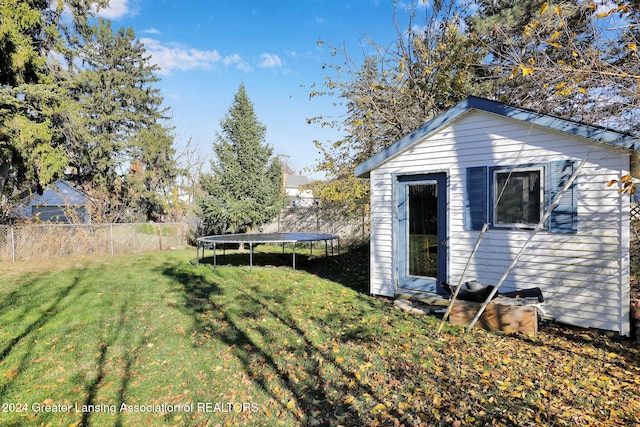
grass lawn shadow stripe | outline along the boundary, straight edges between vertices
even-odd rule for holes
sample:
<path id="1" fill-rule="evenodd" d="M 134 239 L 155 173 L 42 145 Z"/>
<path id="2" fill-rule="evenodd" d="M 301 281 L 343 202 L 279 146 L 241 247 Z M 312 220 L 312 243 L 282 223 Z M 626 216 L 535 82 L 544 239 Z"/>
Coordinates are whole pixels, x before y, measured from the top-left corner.
<path id="1" fill-rule="evenodd" d="M 9 344 L 0 352 L 0 361 L 4 360 L 18 342 L 19 342 L 24 338 L 47 323 L 48 320 L 58 314 L 58 306 L 62 300 L 68 296 L 74 288 L 76 288 L 80 280 L 79 278 L 75 278 L 72 284 L 66 287 L 61 289 L 61 291 L 57 293 L 56 298 L 43 312 L 38 318 L 27 326 L 22 333 L 19 334 L 10 340 Z"/>
<path id="2" fill-rule="evenodd" d="M 126 322 L 129 302 L 124 300 L 120 307 L 117 324 L 110 332 L 108 338 L 99 337 L 98 344 L 98 357 L 96 362 L 97 372 L 96 376 L 86 387 L 85 392 L 87 396 L 84 402 L 84 408 L 92 408 L 96 403 L 97 394 L 102 383 L 105 377 L 105 365 L 107 354 L 117 341 L 122 341 L 127 342 L 130 338 L 131 333 L 126 326 Z M 117 409 L 124 401 L 127 386 L 130 380 L 130 370 L 134 360 L 127 351 L 125 359 L 124 374 L 120 380 L 121 384 L 118 391 L 118 398 Z M 92 425 L 91 418 L 93 411 L 82 412 L 81 425 L 87 427 Z M 117 410 L 116 426 L 122 425 L 122 413 Z M 139 342 L 137 347 L 139 347 L 142 342 Z"/>
<path id="3" fill-rule="evenodd" d="M 303 319 L 314 319 L 301 313 L 292 314 L 292 301 L 305 297 L 305 289 L 310 285 L 313 294 L 322 299 L 326 298 L 319 287 L 312 284 L 318 280 L 302 271 L 296 272 L 290 270 L 275 283 L 268 279 L 285 271 L 256 269 L 252 273 L 232 267 L 221 267 L 215 272 L 208 270 L 165 268 L 162 273 L 178 280 L 182 285 L 184 296 L 183 303 L 185 312 L 193 316 L 194 332 L 201 337 L 200 341 L 214 340 L 223 343 L 241 364 L 249 379 L 280 405 L 280 410 L 293 412 L 298 423 L 304 424 L 303 420 L 316 419 L 322 413 L 324 425 L 333 425 L 330 420 L 337 424 L 356 426 L 366 424 L 366 419 L 359 416 L 350 405 L 335 397 L 349 393 L 349 383 L 355 384 L 378 405 L 383 405 L 384 397 L 372 388 L 362 383 L 353 369 L 336 361 L 330 350 L 314 343 L 307 335 L 318 333 L 332 335 L 334 340 L 359 342 L 368 339 L 367 330 L 359 326 L 352 327 L 348 337 L 331 329 L 340 320 L 332 315 L 328 322 L 310 322 L 308 331 L 298 323 L 297 317 L 301 315 Z M 358 300 L 358 306 L 350 311 L 349 319 L 355 321 L 376 308 L 371 305 L 375 300 L 360 301 L 360 294 L 347 292 Z M 331 377 L 337 375 L 346 379 L 339 383 L 334 383 Z M 391 408 L 389 413 L 396 418 L 402 416 Z M 313 283 L 297 283 L 302 277 Z M 342 293 L 340 286 L 335 286 L 333 292 Z M 328 261 L 319 257 L 316 265 Z M 232 283 L 243 284 L 236 287 Z M 333 374 L 325 374 L 326 369 Z"/>
<path id="4" fill-rule="evenodd" d="M 366 420 L 361 418 L 345 402 L 336 402 L 330 395 L 332 391 L 340 392 L 345 394 L 349 392 L 349 387 L 334 386 L 334 390 L 320 390 L 313 394 L 306 393 L 305 390 L 311 389 L 320 384 L 327 384 L 327 379 L 322 375 L 319 363 L 315 363 L 309 371 L 313 374 L 309 377 L 310 381 L 306 381 L 299 386 L 295 383 L 289 385 L 296 388 L 297 402 L 300 402 L 307 417 L 311 419 L 314 413 L 332 413 L 334 417 L 329 418 L 333 421 L 339 421 L 339 425 L 349 425 L 358 426 L 366 424 Z M 307 358 L 314 361 L 321 360 L 330 365 L 349 381 L 357 384 L 361 390 L 379 405 L 384 405 L 384 396 L 380 396 L 378 392 L 372 387 L 363 383 L 353 370 L 338 361 L 331 351 L 313 343 L 308 336 L 309 332 L 302 328 L 295 319 L 289 316 L 285 316 L 283 311 L 275 311 L 262 300 L 254 300 L 255 304 L 261 306 L 264 311 L 268 313 L 291 331 L 291 340 L 300 340 L 303 344 L 303 351 L 307 354 Z M 389 409 L 389 414 L 398 419 L 402 416 L 393 409 Z"/>
<path id="5" fill-rule="evenodd" d="M 55 298 L 35 321 L 27 325 L 21 333 L 12 338 L 0 353 L 0 363 L 4 361 L 17 345 L 27 337 L 44 327 L 49 321 L 59 314 L 59 307 L 62 301 L 70 295 L 73 290 L 77 288 L 81 281 L 82 277 L 77 273 L 68 286 L 62 288 L 55 294 Z M 9 380 L 0 386 L 0 397 L 4 402 L 7 392 L 20 375 L 27 367 L 35 344 L 35 339 L 27 343 L 28 349 L 21 358 L 17 368 L 14 373 L 10 376 Z M 18 318 L 23 319 L 26 312 L 33 310 L 38 310 L 38 306 L 29 306 L 25 305 L 25 312 Z M 30 283 L 34 284 L 37 280 Z"/>

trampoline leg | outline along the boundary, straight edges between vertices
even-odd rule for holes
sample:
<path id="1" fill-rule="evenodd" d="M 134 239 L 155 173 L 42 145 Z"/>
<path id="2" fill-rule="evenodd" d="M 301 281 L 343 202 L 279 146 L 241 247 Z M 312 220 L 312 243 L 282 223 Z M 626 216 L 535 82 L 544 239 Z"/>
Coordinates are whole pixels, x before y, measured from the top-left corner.
<path id="1" fill-rule="evenodd" d="M 249 243 L 250 249 L 250 272 L 252 272 L 253 262 L 253 244 L 251 243 Z"/>
<path id="2" fill-rule="evenodd" d="M 296 270 L 296 251 L 295 253 L 296 245 L 298 243 L 294 242 L 293 247 L 293 270 Z"/>
<path id="3" fill-rule="evenodd" d="M 215 243 L 213 244 L 214 258 L 213 256 L 214 260 L 214 271 L 216 271 L 217 264 L 216 253 L 216 245 Z"/>

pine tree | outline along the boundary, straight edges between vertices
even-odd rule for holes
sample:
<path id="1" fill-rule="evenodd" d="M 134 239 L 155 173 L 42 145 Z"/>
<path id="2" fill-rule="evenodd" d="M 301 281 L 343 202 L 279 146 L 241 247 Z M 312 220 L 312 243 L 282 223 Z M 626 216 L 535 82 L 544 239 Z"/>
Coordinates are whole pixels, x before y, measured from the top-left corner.
<path id="1" fill-rule="evenodd" d="M 241 85 L 226 116 L 220 122 L 222 133 L 217 135 L 217 141 L 213 146 L 216 158 L 211 164 L 213 174 L 203 177 L 202 187 L 206 195 L 199 200 L 200 216 L 204 224 L 206 233 L 220 234 L 231 233 L 242 233 L 264 224 L 273 219 L 284 206 L 287 201 L 282 191 L 282 166 L 278 159 L 273 156 L 273 148 L 265 143 L 266 127 L 258 121 L 253 105 L 247 95 L 244 85 Z"/>
<path id="2" fill-rule="evenodd" d="M 172 129 L 164 126 L 166 111 L 161 105 L 163 100 L 159 90 L 153 86 L 160 80 L 155 74 L 158 68 L 152 64 L 143 45 L 136 37 L 132 28 L 113 31 L 110 21 L 99 19 L 97 25 L 86 28 L 78 41 L 77 56 L 70 91 L 75 102 L 68 110 L 68 122 L 74 125 L 67 129 L 65 142 L 75 174 L 72 179 L 97 198 L 110 201 L 102 210 L 113 213 L 105 220 L 115 221 L 128 220 L 158 220 L 167 210 L 170 187 L 176 175 L 177 167 L 173 158 L 174 154 Z"/>
<path id="3" fill-rule="evenodd" d="M 158 67 L 151 64 L 142 43 L 136 39 L 133 28 L 121 28 L 116 32 L 112 32 L 111 22 L 100 19 L 96 26 L 88 28 L 78 52 L 80 61 L 74 80 L 73 95 L 79 106 L 74 119 L 78 124 L 68 140 L 72 161 L 77 173 L 76 179 L 80 184 L 89 183 L 112 192 L 121 172 L 132 160 L 130 154 L 144 147 L 136 147 L 139 132 L 149 130 L 162 120 L 166 111 L 161 108 L 162 98 L 158 89 L 152 86 L 159 80 L 154 74 Z"/>
<path id="4" fill-rule="evenodd" d="M 155 221 L 160 221 L 170 209 L 170 202 L 173 196 L 178 170 L 173 143 L 173 137 L 170 130 L 160 125 L 154 125 L 149 129 L 143 129 L 135 139 L 132 155 L 132 165 L 126 178 L 125 183 L 130 206 L 138 216 L 138 220 Z"/>
<path id="5" fill-rule="evenodd" d="M 65 108 L 67 100 L 58 65 L 52 52 L 69 56 L 68 43 L 75 31 L 86 26 L 87 16 L 94 0 L 80 2 L 64 0 L 57 1 L 20 1 L 0 1 L 0 200 L 4 194 L 15 193 L 34 184 L 45 185 L 63 172 L 68 163 L 67 155 L 60 143 L 58 124 Z M 61 19 L 63 13 L 67 13 L 71 19 Z"/>

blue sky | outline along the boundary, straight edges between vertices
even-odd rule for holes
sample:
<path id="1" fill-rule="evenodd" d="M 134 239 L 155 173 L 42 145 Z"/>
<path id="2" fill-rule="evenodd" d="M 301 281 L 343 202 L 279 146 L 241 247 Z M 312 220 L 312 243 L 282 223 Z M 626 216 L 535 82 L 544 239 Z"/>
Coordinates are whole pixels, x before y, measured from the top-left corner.
<path id="1" fill-rule="evenodd" d="M 166 106 L 170 107 L 176 134 L 176 148 L 181 151 L 189 137 L 205 158 L 211 158 L 211 147 L 221 120 L 227 112 L 240 84 L 244 84 L 260 121 L 267 126 L 267 142 L 274 147 L 276 154 L 289 156 L 289 164 L 298 171 L 311 167 L 320 156 L 312 141 L 337 140 L 341 135 L 336 131 L 307 124 L 307 119 L 318 115 L 339 116 L 345 111 L 332 105 L 334 100 L 323 98 L 309 99 L 312 83 L 321 84 L 328 71 L 322 64 L 340 62 L 340 57 L 332 57 L 330 47 L 345 45 L 353 59 L 362 60 L 362 44 L 368 36 L 383 46 L 392 43 L 397 36 L 393 21 L 393 2 L 389 0 L 287 0 L 255 1 L 115 0 L 111 0 L 110 7 L 99 14 L 111 20 L 114 28 L 132 27 L 151 55 L 152 61 L 161 67 L 159 88 L 162 92 Z M 306 173 L 319 179 L 318 174 Z"/>

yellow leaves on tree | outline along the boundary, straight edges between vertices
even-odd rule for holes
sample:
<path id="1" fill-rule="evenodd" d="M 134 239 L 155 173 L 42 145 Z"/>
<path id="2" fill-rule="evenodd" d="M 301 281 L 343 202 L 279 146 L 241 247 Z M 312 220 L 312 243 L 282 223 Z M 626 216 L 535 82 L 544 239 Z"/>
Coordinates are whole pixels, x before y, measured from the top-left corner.
<path id="1" fill-rule="evenodd" d="M 322 200 L 323 204 L 328 204 L 343 205 L 347 206 L 349 211 L 354 212 L 368 208 L 368 202 L 369 185 L 367 180 L 356 178 L 352 176 L 344 176 L 346 177 L 334 179 L 329 181 L 317 181 L 307 185 L 304 189 L 311 189 L 316 197 Z"/>
<path id="2" fill-rule="evenodd" d="M 540 13 L 541 15 L 545 13 L 548 9 L 549 11 L 549 6 L 550 6 L 548 2 L 544 2 L 540 8 Z M 556 14 L 560 15 L 562 12 L 562 10 L 560 6 L 558 5 L 554 5 L 552 9 Z"/>
<path id="3" fill-rule="evenodd" d="M 534 68 L 523 64 L 519 64 L 519 66 L 512 69 L 512 70 L 511 74 L 509 78 L 512 79 L 516 77 L 521 71 L 522 75 L 522 76 L 526 77 L 534 74 Z"/>
<path id="4" fill-rule="evenodd" d="M 628 13 L 630 9 L 629 6 L 625 5 L 620 5 L 618 6 L 610 9 L 606 11 L 599 12 L 596 16 L 598 18 L 604 18 L 608 17 L 614 13 Z M 592 3 L 591 7 L 594 9 L 598 8 Z"/>
<path id="5" fill-rule="evenodd" d="M 608 186 L 610 187 L 618 183 L 621 183 L 621 188 L 617 189 L 619 193 L 627 193 L 632 195 L 635 194 L 637 186 L 640 181 L 636 178 L 629 174 L 628 174 L 621 177 L 620 180 L 616 179 L 613 179 L 608 182 Z"/>

